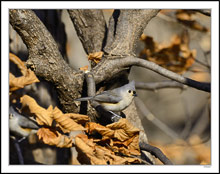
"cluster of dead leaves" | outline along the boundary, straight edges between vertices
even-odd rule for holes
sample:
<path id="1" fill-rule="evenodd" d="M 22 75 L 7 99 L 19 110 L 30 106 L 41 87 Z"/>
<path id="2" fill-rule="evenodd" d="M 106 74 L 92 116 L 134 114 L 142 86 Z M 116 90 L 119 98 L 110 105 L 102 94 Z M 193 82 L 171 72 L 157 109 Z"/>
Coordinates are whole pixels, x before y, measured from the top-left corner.
<path id="1" fill-rule="evenodd" d="M 154 146 L 156 146 L 162 150 L 163 152 L 174 164 L 179 165 L 185 164 L 187 165 L 191 164 L 210 165 L 211 163 L 211 149 L 209 145 L 204 144 L 198 135 L 195 135 L 191 136 L 188 143 L 185 141 L 180 139 L 175 142 L 171 144 L 165 145 L 161 145 L 161 143 L 151 142 Z M 156 160 L 156 164 L 160 164 L 162 163 L 158 160 Z"/>
<path id="2" fill-rule="evenodd" d="M 182 10 L 184 9 L 172 10 L 164 9 L 160 11 L 160 13 L 167 16 L 169 20 L 169 17 L 171 21 L 176 21 L 183 24 L 184 25 L 194 30 L 196 30 L 202 32 L 209 32 L 210 30 L 210 29 L 202 25 L 199 21 L 199 20 L 201 17 L 198 12 L 197 12 L 194 10 Z"/>
<path id="3" fill-rule="evenodd" d="M 40 127 L 37 132 L 37 137 L 46 144 L 62 148 L 69 148 L 75 146 L 78 153 L 78 160 L 82 164 L 122 164 L 141 163 L 141 160 L 137 158 L 131 157 L 131 155 L 140 155 L 139 142 L 139 130 L 132 125 L 125 119 L 121 119 L 117 122 L 104 126 L 93 122 L 89 122 L 89 117 L 85 115 L 70 113 L 63 113 L 59 108 L 50 106 L 46 109 L 38 105 L 34 98 L 27 95 L 24 95 L 18 99 L 22 106 L 20 110 L 23 114 L 27 115 L 33 119 Z M 22 77 L 17 77 L 23 80 L 17 80 L 11 73 L 10 78 L 10 92 L 14 91 L 32 83 L 39 82 L 39 81 L 33 72 L 25 67 L 24 63 L 16 56 L 10 53 L 10 60 L 17 64 L 23 75 Z M 75 131 L 81 132 L 73 138 L 71 132 Z"/>
<path id="4" fill-rule="evenodd" d="M 80 134 L 75 137 L 75 145 L 77 150 L 79 154 L 78 157 L 78 161 L 80 162 L 82 161 L 88 164 L 99 164 L 103 165 L 110 164 L 116 165 L 117 164 L 122 164 L 141 163 L 141 159 L 132 157 L 129 155 L 140 155 L 139 144 L 139 130 L 133 126 L 125 119 L 120 119 L 118 122 L 110 124 L 106 126 L 103 126 L 99 124 L 92 122 L 86 124 L 87 131 L 86 129 L 87 134 Z"/>
<path id="5" fill-rule="evenodd" d="M 25 95 L 21 97 L 20 101 L 22 105 L 22 112 L 29 115 L 29 116 L 33 116 L 37 123 L 43 127 L 38 130 L 37 134 L 39 138 L 40 139 L 46 144 L 50 145 L 54 145 L 61 148 L 66 147 L 72 147 L 72 139 L 66 135 L 64 134 L 66 133 L 70 133 L 71 131 L 86 130 L 82 125 L 89 121 L 89 120 L 88 116 L 79 114 L 72 113 L 68 113 L 64 114 L 61 110 L 56 107 L 54 109 L 51 105 L 46 109 L 38 105 L 32 97 Z"/>
<path id="6" fill-rule="evenodd" d="M 171 43 L 167 45 L 167 44 L 158 43 L 154 41 L 152 37 L 144 35 L 144 33 L 141 37 L 141 39 L 145 44 L 145 49 L 141 51 L 140 56 L 161 66 L 174 72 L 181 74 L 188 70 L 191 67 L 195 60 L 196 54 L 196 50 L 190 50 L 189 47 L 189 37 L 187 32 L 182 32 L 184 33 L 180 36 L 178 35 L 174 35 L 171 39 Z"/>
<path id="7" fill-rule="evenodd" d="M 177 20 L 187 26 L 193 29 L 203 32 L 207 32 L 210 30 L 204 26 L 203 26 L 196 20 L 195 16 L 196 12 L 195 11 L 187 10 L 176 10 L 176 14 L 175 12 L 176 18 Z"/>
<path id="8" fill-rule="evenodd" d="M 46 144 L 56 146 L 62 148 L 67 148 L 75 146 L 78 152 L 78 161 L 83 164 L 123 164 L 140 163 L 141 161 L 137 158 L 128 157 L 131 155 L 140 155 L 139 144 L 139 130 L 131 125 L 126 119 L 122 119 L 118 122 L 105 126 L 92 122 L 88 122 L 89 120 L 88 116 L 79 114 L 69 113 L 64 114 L 63 112 L 56 107 L 54 109 L 50 105 L 47 110 L 39 106 L 34 99 L 29 96 L 25 95 L 21 97 L 22 111 L 29 115 L 34 117 L 38 124 L 44 126 L 38 130 L 37 134 L 40 140 L 41 140 Z M 78 131 L 80 130 L 85 132 L 81 133 L 74 137 L 66 135 L 66 133 L 70 133 L 72 131 Z M 122 157 L 115 154 L 121 153 L 127 157 Z M 99 134 L 99 138 L 94 138 L 97 136 L 94 134 Z M 55 123 L 53 126 L 53 122 Z"/>

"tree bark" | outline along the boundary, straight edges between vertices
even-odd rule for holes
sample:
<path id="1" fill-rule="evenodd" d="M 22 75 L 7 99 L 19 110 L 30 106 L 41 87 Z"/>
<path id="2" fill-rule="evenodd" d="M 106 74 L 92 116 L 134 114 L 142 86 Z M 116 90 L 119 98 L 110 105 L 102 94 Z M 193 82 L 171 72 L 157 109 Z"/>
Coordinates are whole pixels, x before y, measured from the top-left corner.
<path id="1" fill-rule="evenodd" d="M 32 10 L 10 10 L 9 13 L 10 19 L 10 23 L 13 27 L 19 34 L 26 45 L 29 52 L 29 56 L 26 65 L 34 71 L 37 76 L 42 77 L 47 81 L 52 82 L 58 91 L 60 103 L 62 104 L 64 111 L 69 112 L 78 112 L 79 110 L 77 104 L 73 102 L 73 99 L 78 98 L 81 92 L 84 77 L 82 72 L 75 72 L 64 60 L 60 53 L 56 43 L 51 35 L 43 24 L 40 20 L 35 14 Z"/>
<path id="2" fill-rule="evenodd" d="M 73 9 L 75 10 L 68 10 L 68 12 L 70 16 L 77 33 L 78 36 L 87 54 L 101 51 L 103 47 L 106 29 L 106 25 L 104 17 L 102 10 L 87 10 L 81 9 L 83 10 L 79 10 Z"/>
<path id="3" fill-rule="evenodd" d="M 121 55 L 123 56 L 134 55 L 135 49 L 138 41 L 140 37 L 147 25 L 150 20 L 155 16 L 156 16 L 159 11 L 160 10 L 129 10 L 125 9 L 127 10 L 115 10 L 110 20 L 109 28 L 108 32 L 107 43 L 104 49 L 105 53 L 109 54 L 110 55 Z"/>

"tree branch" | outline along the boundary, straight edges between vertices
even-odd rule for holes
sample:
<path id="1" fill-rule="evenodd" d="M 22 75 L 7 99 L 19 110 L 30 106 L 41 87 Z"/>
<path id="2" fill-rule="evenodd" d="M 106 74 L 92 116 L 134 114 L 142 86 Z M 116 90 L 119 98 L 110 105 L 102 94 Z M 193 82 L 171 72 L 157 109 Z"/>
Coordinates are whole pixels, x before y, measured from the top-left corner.
<path id="1" fill-rule="evenodd" d="M 138 66 L 143 67 L 149 69 L 166 77 L 173 80 L 178 82 L 203 91 L 210 92 L 211 90 L 211 84 L 209 83 L 203 82 L 199 82 L 188 78 L 168 70 L 160 66 L 155 63 L 145 60 L 131 56 L 126 56 L 128 57 L 119 57 L 112 59 L 103 58 L 101 62 L 92 70 L 93 72 L 96 83 L 98 83 L 104 80 L 108 80 L 118 73 L 125 69 L 129 69 L 132 66 Z"/>
<path id="2" fill-rule="evenodd" d="M 104 17 L 102 10 L 87 10 L 83 9 L 81 10 L 68 10 L 68 12 L 70 16 L 77 33 L 78 36 L 87 54 L 95 52 L 98 52 L 102 50 L 104 43 L 105 34 L 106 30 L 106 25 Z"/>
<path id="3" fill-rule="evenodd" d="M 158 119 L 150 112 L 141 99 L 137 98 L 135 100 L 135 105 L 136 103 L 137 107 L 144 116 L 156 126 L 160 129 L 166 134 L 171 137 L 171 138 L 175 140 L 179 138 L 178 134 L 176 134 L 176 132 L 171 129 L 165 124 Z"/>
<path id="4" fill-rule="evenodd" d="M 20 146 L 18 140 L 17 141 L 16 137 L 11 137 L 14 143 L 15 148 L 17 153 L 19 162 L 20 164 L 24 164 L 24 160 Z"/>
<path id="5" fill-rule="evenodd" d="M 65 111 L 78 111 L 78 108 L 76 104 L 72 102 L 71 104 L 67 103 L 75 98 L 79 98 L 81 91 L 84 77 L 82 72 L 76 72 L 70 68 L 70 67 L 64 60 L 58 49 L 57 45 L 53 38 L 46 28 L 40 20 L 35 14 L 32 10 L 10 10 L 9 13 L 10 19 L 10 23 L 13 27 L 18 33 L 21 37 L 27 47 L 29 52 L 29 56 L 27 62 L 27 66 L 33 70 L 37 76 L 43 77 L 47 81 L 52 82 L 55 86 L 58 92 L 60 101 L 63 105 Z"/>
<path id="6" fill-rule="evenodd" d="M 149 152 L 157 158 L 163 163 L 167 165 L 173 165 L 173 164 L 163 153 L 159 148 L 155 147 L 145 143 L 139 143 L 140 149 L 145 151 Z"/>
<path id="7" fill-rule="evenodd" d="M 125 9 L 127 10 L 115 10 L 110 20 L 107 39 L 107 43 L 104 49 L 104 50 L 107 54 L 114 55 L 134 55 L 135 49 L 135 48 L 140 37 L 146 27 L 148 23 L 152 18 L 156 16 L 159 11 L 159 10 L 130 10 Z"/>
<path id="8" fill-rule="evenodd" d="M 210 17 L 211 15 L 211 11 L 207 9 L 195 9 L 191 10 L 194 11 L 198 12 L 202 14 Z"/>
<path id="9" fill-rule="evenodd" d="M 154 90 L 165 88 L 176 88 L 185 89 L 186 87 L 186 86 L 180 83 L 173 81 L 164 81 L 160 82 L 150 82 L 152 83 L 148 82 L 147 83 L 141 82 L 135 82 L 135 86 L 137 89 L 141 89 Z"/>

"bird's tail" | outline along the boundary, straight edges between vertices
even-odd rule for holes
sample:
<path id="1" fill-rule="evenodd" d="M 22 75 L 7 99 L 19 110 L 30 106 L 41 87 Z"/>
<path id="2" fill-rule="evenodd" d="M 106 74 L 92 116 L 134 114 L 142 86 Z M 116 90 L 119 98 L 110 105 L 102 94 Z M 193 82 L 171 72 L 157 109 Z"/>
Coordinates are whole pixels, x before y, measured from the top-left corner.
<path id="1" fill-rule="evenodd" d="M 92 99 L 94 97 L 85 97 L 81 98 L 75 99 L 75 101 L 87 101 Z"/>

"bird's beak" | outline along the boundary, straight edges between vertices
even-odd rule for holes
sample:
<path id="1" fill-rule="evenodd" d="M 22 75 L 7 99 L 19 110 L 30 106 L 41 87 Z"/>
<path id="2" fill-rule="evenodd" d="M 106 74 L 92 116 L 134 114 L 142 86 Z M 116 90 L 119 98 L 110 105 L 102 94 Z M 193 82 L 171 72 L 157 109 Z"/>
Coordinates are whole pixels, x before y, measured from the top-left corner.
<path id="1" fill-rule="evenodd" d="M 133 96 L 137 96 L 137 93 L 133 93 Z"/>

